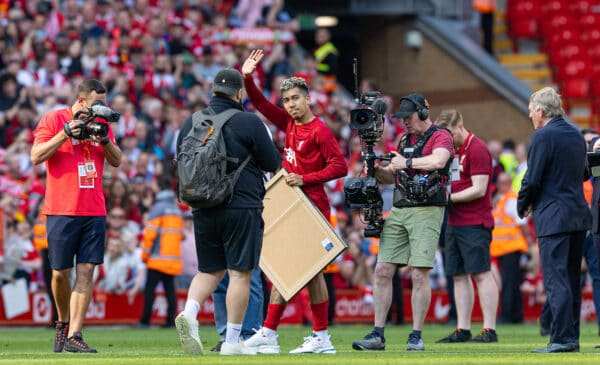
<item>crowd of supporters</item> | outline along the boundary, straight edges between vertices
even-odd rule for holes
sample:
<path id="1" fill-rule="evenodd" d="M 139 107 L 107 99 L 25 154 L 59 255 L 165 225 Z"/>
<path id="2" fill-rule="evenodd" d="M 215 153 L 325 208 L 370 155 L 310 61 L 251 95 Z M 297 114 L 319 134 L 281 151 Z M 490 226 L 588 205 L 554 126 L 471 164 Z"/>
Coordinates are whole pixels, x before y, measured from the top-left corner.
<path id="1" fill-rule="evenodd" d="M 48 286 L 43 268 L 44 218 L 38 214 L 43 203 L 45 171 L 43 165 L 33 167 L 29 158 L 35 124 L 48 111 L 68 106 L 79 83 L 86 78 L 96 78 L 108 86 L 108 104 L 122 115 L 111 127 L 124 154 L 120 168 L 106 167 L 104 174 L 108 230 L 104 263 L 96 272 L 97 290 L 128 295 L 131 300 L 143 288 L 145 267 L 141 259 L 141 245 L 147 215 L 159 191 L 159 177 L 171 177 L 171 189 L 175 188 L 172 163 L 177 136 L 185 119 L 208 104 L 213 77 L 223 67 L 239 68 L 251 49 L 263 48 L 267 55 L 258 70 L 255 82 L 270 100 L 279 104 L 279 84 L 284 77 L 301 76 L 310 83 L 312 108 L 334 132 L 348 163 L 348 176 L 362 175 L 361 140 L 348 128 L 350 111 L 355 105 L 332 87 L 336 51 L 325 30 L 315 32 L 317 42 L 329 43 L 318 52 L 302 49 L 293 39 L 300 26 L 295 13 L 280 0 L 215 0 L 193 1 L 143 0 L 84 1 L 74 0 L 0 1 L 0 205 L 5 226 L 0 281 L 25 277 L 32 289 Z M 370 303 L 374 266 L 378 249 L 378 240 L 363 237 L 364 221 L 359 213 L 348 210 L 344 202 L 343 179 L 326 184 L 332 207 L 331 221 L 350 248 L 326 269 L 336 288 L 355 287 L 363 289 L 365 302 Z M 514 151 L 496 141 L 490 141 L 489 145 L 499 170 L 505 170 L 516 182 L 523 172 L 527 148 L 520 146 Z M 178 287 L 186 288 L 196 270 L 193 253 L 194 245 L 190 214 L 186 214 L 183 273 L 178 279 Z M 390 117 L 390 109 L 385 118 L 385 130 L 375 150 L 381 154 L 395 150 L 405 127 Z M 434 289 L 446 289 L 441 250 L 430 280 Z M 537 267 L 533 267 L 523 289 L 538 291 L 540 283 Z M 271 130 L 275 144 L 282 150 L 284 133 L 265 121 Z M 382 187 L 387 212 L 390 208 L 392 187 Z M 365 78 L 360 86 L 363 92 L 377 89 L 373 81 Z M 251 112 L 254 106 L 246 101 L 243 106 Z M 411 281 L 407 279 L 399 282 L 406 288 Z"/>

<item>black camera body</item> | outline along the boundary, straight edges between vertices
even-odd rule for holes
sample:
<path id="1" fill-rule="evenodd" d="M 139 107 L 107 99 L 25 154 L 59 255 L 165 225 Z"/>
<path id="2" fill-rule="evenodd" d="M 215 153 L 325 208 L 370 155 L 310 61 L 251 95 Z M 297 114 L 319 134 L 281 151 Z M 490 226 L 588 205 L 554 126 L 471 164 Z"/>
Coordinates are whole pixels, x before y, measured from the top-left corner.
<path id="1" fill-rule="evenodd" d="M 375 177 L 360 177 L 358 178 L 349 178 L 345 180 L 344 189 L 345 198 L 347 203 L 351 209 L 359 209 L 369 205 L 382 206 L 383 204 L 382 198 L 378 186 L 378 184 Z"/>
<path id="2" fill-rule="evenodd" d="M 357 131 L 362 141 L 366 143 L 374 143 L 380 140 L 383 130 L 383 115 L 387 109 L 387 105 L 384 100 L 380 98 L 381 94 L 377 91 L 366 92 L 359 100 L 359 106 L 355 109 L 351 110 L 350 117 L 350 128 Z"/>
<path id="3" fill-rule="evenodd" d="M 364 95 L 360 101 L 360 105 L 358 108 L 351 110 L 350 121 L 350 127 L 355 130 L 364 130 L 372 128 L 377 121 L 378 117 L 377 111 L 373 110 L 372 106 L 375 101 L 379 96 L 379 92 L 369 92 Z"/>
<path id="4" fill-rule="evenodd" d="M 361 177 L 357 178 L 349 178 L 344 181 L 344 190 L 345 200 L 351 209 L 365 209 L 365 218 L 367 225 L 364 230 L 365 237 L 379 237 L 383 224 L 383 219 L 380 213 L 383 206 L 383 200 L 375 177 Z"/>
<path id="5" fill-rule="evenodd" d="M 383 226 L 384 220 L 382 216 L 383 200 L 377 181 L 374 175 L 375 160 L 391 160 L 392 156 L 388 155 L 383 156 L 377 155 L 374 151 L 374 146 L 381 138 L 383 131 L 383 117 L 387 108 L 386 102 L 380 98 L 381 94 L 377 91 L 367 93 L 356 101 L 360 102 L 357 108 L 352 110 L 350 116 L 350 128 L 357 131 L 359 138 L 366 148 L 362 153 L 362 158 L 367 166 L 367 177 L 347 178 L 344 184 L 344 193 L 346 202 L 350 209 L 357 209 L 363 212 L 366 225 L 364 232 L 365 237 L 379 237 Z"/>
<path id="6" fill-rule="evenodd" d="M 95 120 L 99 117 L 102 118 L 108 122 L 118 122 L 121 114 L 107 106 L 101 101 L 97 100 L 91 106 L 78 111 L 75 113 L 74 118 L 77 119 L 82 120 L 84 123 L 81 134 L 79 135 L 79 139 L 84 140 L 88 139 L 92 136 L 96 136 L 102 138 L 107 137 L 109 128 L 107 123 Z"/>
<path id="7" fill-rule="evenodd" d="M 108 137 L 108 126 L 106 123 L 95 121 L 91 121 L 84 124 L 81 135 L 83 140 L 88 139 L 92 136 L 96 136 L 101 138 Z"/>

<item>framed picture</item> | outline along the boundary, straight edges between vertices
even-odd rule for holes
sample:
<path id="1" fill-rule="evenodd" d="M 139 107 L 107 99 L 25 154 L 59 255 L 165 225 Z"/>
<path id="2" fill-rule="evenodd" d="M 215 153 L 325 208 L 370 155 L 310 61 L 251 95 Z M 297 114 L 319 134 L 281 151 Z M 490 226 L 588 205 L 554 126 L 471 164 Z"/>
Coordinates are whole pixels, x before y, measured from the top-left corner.
<path id="1" fill-rule="evenodd" d="M 285 182 L 286 171 L 282 169 L 267 183 L 264 204 L 263 218 L 265 223 L 262 249 L 260 261 L 260 267 L 287 302 L 290 300 L 312 279 L 348 247 L 331 226 L 328 221 L 299 187 L 288 186 Z"/>

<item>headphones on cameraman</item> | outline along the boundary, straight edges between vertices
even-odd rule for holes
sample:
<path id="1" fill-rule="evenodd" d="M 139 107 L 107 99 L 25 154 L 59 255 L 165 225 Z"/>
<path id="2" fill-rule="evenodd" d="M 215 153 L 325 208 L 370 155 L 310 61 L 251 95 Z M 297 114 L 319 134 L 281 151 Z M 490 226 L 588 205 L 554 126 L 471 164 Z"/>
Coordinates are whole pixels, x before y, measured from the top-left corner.
<path id="1" fill-rule="evenodd" d="M 430 106 L 427 100 L 425 98 L 424 101 L 424 105 L 419 104 L 418 102 L 411 97 L 401 97 L 400 101 L 404 100 L 408 100 L 409 101 L 416 106 L 416 111 L 419 119 L 423 121 L 427 120 L 429 116 L 429 110 Z"/>

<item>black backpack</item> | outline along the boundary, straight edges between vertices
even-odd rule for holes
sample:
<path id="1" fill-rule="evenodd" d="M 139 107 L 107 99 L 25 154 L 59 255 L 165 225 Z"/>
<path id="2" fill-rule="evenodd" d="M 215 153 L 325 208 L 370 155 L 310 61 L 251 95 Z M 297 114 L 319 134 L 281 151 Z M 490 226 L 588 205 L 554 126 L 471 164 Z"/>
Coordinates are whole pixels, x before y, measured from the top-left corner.
<path id="1" fill-rule="evenodd" d="M 222 130 L 225 124 L 236 114 L 241 111 L 234 109 L 229 109 L 217 114 L 209 107 L 209 115 L 199 111 L 192 115 L 192 127 L 188 134 L 183 138 L 177 157 L 177 167 L 179 198 L 194 208 L 211 208 L 224 202 L 227 198 L 232 196 L 233 190 L 241 172 L 250 159 L 250 155 L 243 161 L 235 171 L 227 174 L 227 162 L 239 163 L 239 159 L 227 156 Z"/>

